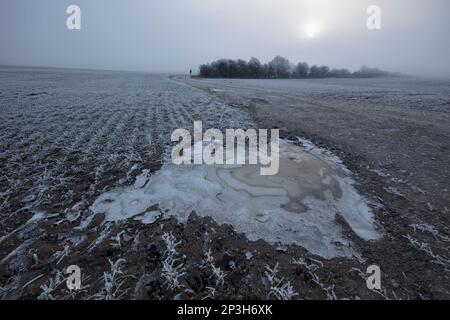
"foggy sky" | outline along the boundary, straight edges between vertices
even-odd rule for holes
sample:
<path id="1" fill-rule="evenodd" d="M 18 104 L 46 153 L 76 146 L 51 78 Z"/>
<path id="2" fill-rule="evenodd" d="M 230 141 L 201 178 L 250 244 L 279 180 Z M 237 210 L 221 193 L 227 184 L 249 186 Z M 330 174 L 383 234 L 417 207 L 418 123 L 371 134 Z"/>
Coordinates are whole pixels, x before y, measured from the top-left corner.
<path id="1" fill-rule="evenodd" d="M 386 70 L 429 75 L 450 75 L 450 1 L 444 0 L 219 0 L 0 0 L 0 64 L 66 67 L 163 72 L 187 72 L 191 67 L 195 72 L 200 64 L 221 58 L 248 58 L 255 56 L 265 62 L 277 55 L 285 56 L 293 62 L 305 61 L 311 64 L 325 64 L 331 67 L 344 67 L 354 70 L 363 65 L 376 66 Z M 366 28 L 367 7 L 373 4 L 380 6 L 382 11 L 382 30 L 370 31 Z M 67 30 L 66 25 L 66 9 L 71 3 L 81 6 L 81 30 Z M 312 38 L 305 37 L 305 28 L 311 25 L 320 25 Z"/>

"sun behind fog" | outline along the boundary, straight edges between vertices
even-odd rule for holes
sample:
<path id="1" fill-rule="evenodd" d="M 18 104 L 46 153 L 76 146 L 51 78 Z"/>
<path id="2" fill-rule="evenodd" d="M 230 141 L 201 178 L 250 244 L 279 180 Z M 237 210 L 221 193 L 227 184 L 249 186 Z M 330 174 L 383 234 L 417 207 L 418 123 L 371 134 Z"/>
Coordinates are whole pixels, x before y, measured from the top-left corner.
<path id="1" fill-rule="evenodd" d="M 301 25 L 300 29 L 300 33 L 303 38 L 312 39 L 316 38 L 323 34 L 325 29 L 324 26 L 323 22 L 322 22 L 318 20 L 311 20 Z"/>

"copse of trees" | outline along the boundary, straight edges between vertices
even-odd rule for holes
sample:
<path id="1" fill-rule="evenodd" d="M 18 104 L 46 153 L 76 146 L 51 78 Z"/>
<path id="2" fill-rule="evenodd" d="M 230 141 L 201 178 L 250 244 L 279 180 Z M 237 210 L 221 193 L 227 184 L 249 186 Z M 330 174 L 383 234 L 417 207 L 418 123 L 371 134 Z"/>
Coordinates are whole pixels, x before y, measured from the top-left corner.
<path id="1" fill-rule="evenodd" d="M 291 64 L 287 58 L 277 56 L 269 62 L 263 64 L 257 58 L 253 57 L 248 61 L 240 59 L 236 60 L 228 59 L 220 59 L 209 64 L 200 65 L 199 76 L 207 78 L 250 78 L 283 79 L 294 78 L 298 79 L 307 78 L 364 78 L 393 76 L 394 74 L 374 68 L 362 66 L 360 70 L 353 72 L 353 73 L 346 69 L 331 69 L 327 66 L 318 66 L 314 65 L 310 67 L 307 63 L 301 62 L 295 65 Z"/>

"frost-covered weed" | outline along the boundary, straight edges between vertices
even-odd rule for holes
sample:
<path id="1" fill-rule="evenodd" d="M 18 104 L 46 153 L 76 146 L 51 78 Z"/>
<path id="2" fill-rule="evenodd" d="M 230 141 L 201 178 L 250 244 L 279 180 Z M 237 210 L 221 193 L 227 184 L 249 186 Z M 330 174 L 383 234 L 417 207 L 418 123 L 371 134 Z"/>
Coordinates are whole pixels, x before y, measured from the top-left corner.
<path id="1" fill-rule="evenodd" d="M 278 278 L 278 262 L 273 268 L 268 265 L 265 266 L 265 275 L 269 283 L 270 287 L 268 297 L 274 297 L 279 300 L 290 300 L 299 295 L 294 289 L 290 282 L 291 281 L 284 281 L 284 278 Z"/>
<path id="2" fill-rule="evenodd" d="M 321 280 L 319 276 L 315 271 L 323 267 L 323 263 L 319 260 L 313 258 L 309 258 L 310 263 L 306 262 L 305 258 L 292 259 L 292 264 L 305 267 L 310 276 L 312 281 L 320 288 L 325 292 L 327 300 L 338 300 L 334 291 L 334 285 L 326 286 Z"/>
<path id="3" fill-rule="evenodd" d="M 450 237 L 440 234 L 438 230 L 433 226 L 429 224 L 411 224 L 410 227 L 413 228 L 414 232 L 418 231 L 430 233 L 432 235 L 437 239 L 438 239 L 442 240 L 446 242 L 450 242 Z"/>
<path id="4" fill-rule="evenodd" d="M 215 281 L 215 285 L 218 286 L 222 286 L 224 283 L 225 274 L 221 268 L 216 266 L 215 263 L 212 253 L 210 248 L 206 253 L 206 264 L 210 269 L 212 274 L 211 277 L 213 277 Z"/>
<path id="5" fill-rule="evenodd" d="M 183 265 L 178 263 L 180 259 L 176 257 L 180 255 L 176 252 L 176 247 L 181 242 L 176 242 L 176 238 L 171 234 L 173 233 L 163 233 L 162 238 L 165 244 L 166 248 L 164 255 L 165 257 L 163 261 L 162 274 L 163 278 L 165 279 L 165 283 L 170 289 L 174 290 L 180 288 L 180 284 L 179 280 L 185 273 L 183 270 Z"/>
<path id="6" fill-rule="evenodd" d="M 371 292 L 373 292 L 379 295 L 384 299 L 387 300 L 391 300 L 391 299 L 386 288 L 381 288 L 383 289 L 371 289 Z M 349 270 L 352 272 L 356 272 L 363 280 L 365 284 L 368 276 L 368 275 L 358 268 L 357 268 L 354 267 Z M 398 299 L 397 294 L 392 290 L 391 291 L 393 299 L 399 300 Z"/>
<path id="7" fill-rule="evenodd" d="M 109 260 L 110 268 L 110 272 L 104 272 L 103 276 L 104 286 L 101 291 L 94 295 L 94 298 L 100 300 L 117 300 L 123 298 L 127 293 L 128 289 L 122 289 L 125 279 L 130 276 L 124 274 L 122 270 L 121 265 L 126 262 L 125 259 L 118 259 L 115 263 Z"/>
<path id="8" fill-rule="evenodd" d="M 412 237 L 411 235 L 407 234 L 408 235 L 404 236 L 409 242 L 410 245 L 416 249 L 420 251 L 422 251 L 430 257 L 432 258 L 431 262 L 442 266 L 445 267 L 446 271 L 450 273 L 450 259 L 446 257 L 435 254 L 428 243 L 419 241 L 419 240 Z"/>
<path id="9" fill-rule="evenodd" d="M 121 241 L 121 237 L 125 232 L 126 231 L 122 231 L 115 236 L 111 237 L 111 240 L 113 240 L 112 246 L 115 248 L 120 248 L 122 245 Z"/>
<path id="10" fill-rule="evenodd" d="M 57 258 L 56 264 L 58 265 L 64 258 L 68 256 L 70 249 L 70 245 L 66 243 L 63 248 L 62 250 L 55 252 L 54 256 L 53 254 L 53 259 L 56 260 Z"/>
<path id="11" fill-rule="evenodd" d="M 214 298 L 216 294 L 217 291 L 216 288 L 207 286 L 206 288 L 207 292 L 207 296 L 201 299 L 203 300 L 211 298 Z"/>
<path id="12" fill-rule="evenodd" d="M 59 271 L 58 270 L 54 278 L 50 278 L 48 283 L 46 283 L 40 286 L 40 287 L 42 291 L 38 297 L 36 298 L 39 300 L 53 300 L 55 299 L 53 295 L 55 290 L 64 282 L 64 278 L 61 272 Z"/>

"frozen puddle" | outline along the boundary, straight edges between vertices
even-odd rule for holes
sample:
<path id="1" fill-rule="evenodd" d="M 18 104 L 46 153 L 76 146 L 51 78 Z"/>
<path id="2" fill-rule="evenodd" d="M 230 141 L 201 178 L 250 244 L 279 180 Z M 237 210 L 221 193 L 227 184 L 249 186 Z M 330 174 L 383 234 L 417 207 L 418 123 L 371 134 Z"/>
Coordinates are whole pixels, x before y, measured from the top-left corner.
<path id="1" fill-rule="evenodd" d="M 340 215 L 360 238 L 367 240 L 376 240 L 381 236 L 375 228 L 372 213 L 364 199 L 358 194 L 348 171 L 337 158 L 303 140 L 303 147 L 281 140 L 280 147 L 280 172 L 274 176 L 261 176 L 259 165 L 229 166 L 189 165 L 177 166 L 167 163 L 156 173 L 150 176 L 146 170 L 137 178 L 134 186 L 114 190 L 101 195 L 90 208 L 95 214 L 104 212 L 106 221 L 116 221 L 131 218 L 140 220 L 144 223 L 151 223 L 162 217 L 174 216 L 181 222 L 186 222 L 190 213 L 194 211 L 201 216 L 211 216 L 218 224 L 231 224 L 237 232 L 245 233 L 249 240 L 262 239 L 272 244 L 299 244 L 311 252 L 325 258 L 358 255 L 351 245 L 350 241 L 343 236 L 341 225 L 336 222 L 335 215 Z"/>

